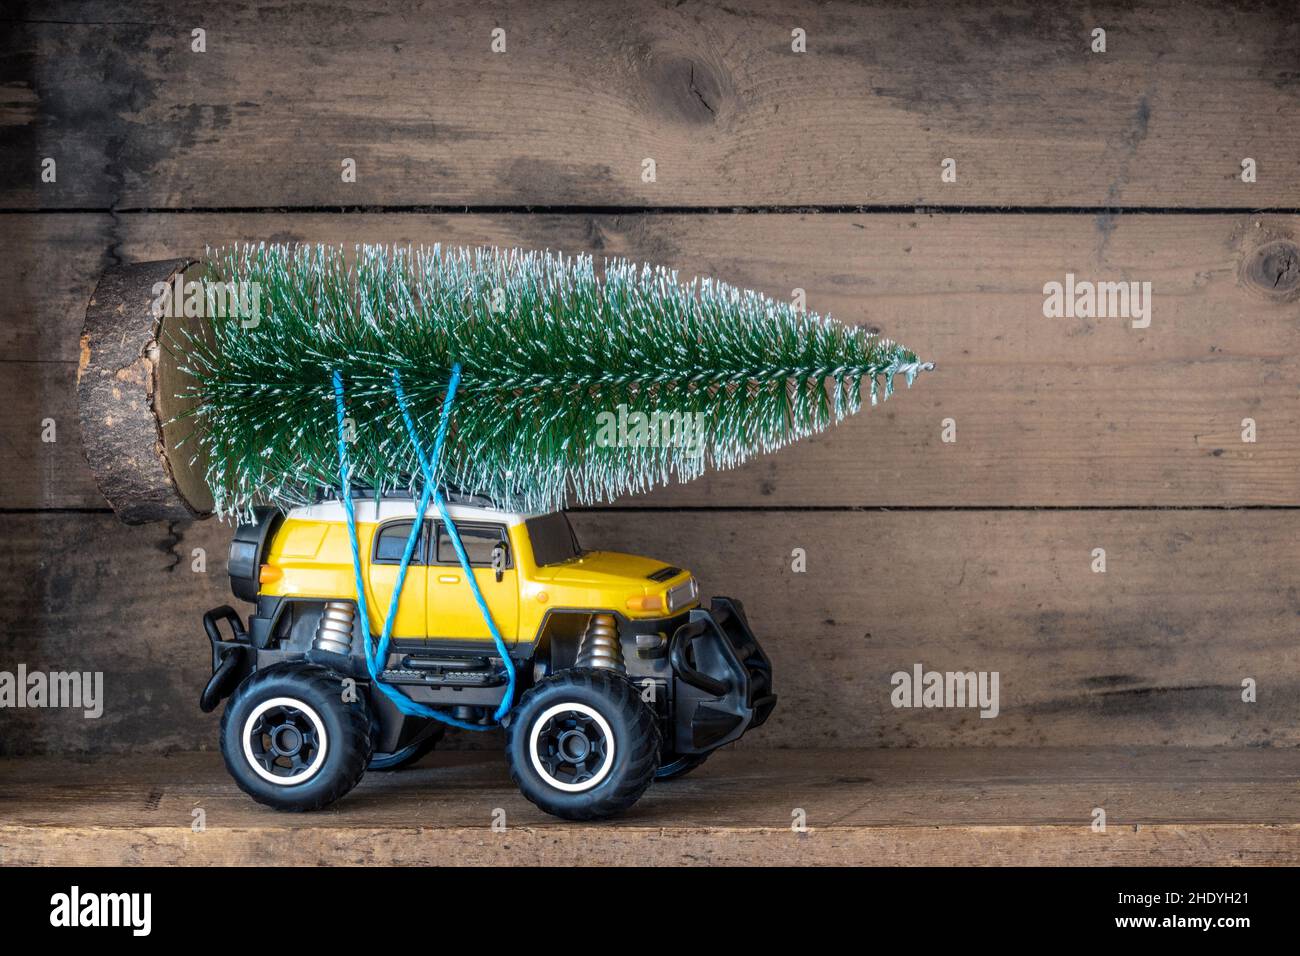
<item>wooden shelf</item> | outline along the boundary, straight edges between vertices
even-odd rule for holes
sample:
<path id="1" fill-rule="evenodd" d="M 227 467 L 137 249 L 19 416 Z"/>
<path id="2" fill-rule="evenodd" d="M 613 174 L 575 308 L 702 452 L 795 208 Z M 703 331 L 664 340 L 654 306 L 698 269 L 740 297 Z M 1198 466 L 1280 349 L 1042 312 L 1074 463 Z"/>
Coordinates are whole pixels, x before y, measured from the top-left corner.
<path id="1" fill-rule="evenodd" d="M 186 753 L 169 756 L 19 757 L 0 759 L 0 862 L 7 864 L 516 864 L 879 864 L 1294 865 L 1300 862 L 1300 749 L 979 749 L 764 751 L 750 748 L 723 752 L 686 779 L 654 786 L 629 815 L 603 824 L 567 824 L 538 812 L 514 790 L 499 753 L 440 753 L 408 772 L 369 774 L 354 793 L 328 811 L 301 816 L 262 809 L 235 788 L 216 753 Z M 807 833 L 790 829 L 796 807 L 807 813 Z M 1096 807 L 1106 810 L 1106 832 L 1092 831 Z M 192 831 L 195 809 L 203 809 L 206 830 Z M 505 831 L 490 828 L 497 808 L 505 813 Z"/>

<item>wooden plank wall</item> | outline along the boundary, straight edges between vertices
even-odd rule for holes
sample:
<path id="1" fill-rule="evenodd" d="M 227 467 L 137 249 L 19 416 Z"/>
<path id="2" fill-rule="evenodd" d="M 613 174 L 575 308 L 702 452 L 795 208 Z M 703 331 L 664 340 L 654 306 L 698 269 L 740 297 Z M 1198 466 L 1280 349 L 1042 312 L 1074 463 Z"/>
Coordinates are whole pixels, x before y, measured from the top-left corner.
<path id="1" fill-rule="evenodd" d="M 1286 4 L 1067 5 L 771 3 L 370 4 L 315 8 L 246 4 L 30 4 L 0 38 L 0 297 L 0 569 L 0 666 L 105 671 L 109 707 L 98 722 L 64 712 L 0 712 L 0 753 L 213 747 L 217 723 L 194 706 L 209 663 L 198 615 L 229 598 L 223 567 L 229 529 L 212 522 L 123 528 L 108 511 L 82 461 L 73 389 L 81 316 L 100 271 L 109 262 L 180 256 L 233 240 L 495 244 L 633 257 L 786 297 L 803 288 L 810 308 L 897 338 L 940 366 L 910 391 L 826 434 L 734 470 L 576 516 L 587 544 L 653 553 L 695 569 L 708 589 L 744 598 L 776 662 L 782 706 L 746 747 L 1299 743 L 1300 368 L 1300 26 Z M 888 675 L 919 662 L 928 668 L 998 670 L 1002 714 L 893 709 Z M 1153 283 L 1151 327 L 1135 330 L 1125 318 L 1044 318 L 1043 285 L 1076 277 Z M 940 182 L 940 161 L 957 159 L 957 183 Z M 1089 52 L 1094 27 L 1107 30 L 1107 52 Z M 1258 680 L 1258 702 L 1241 701 L 1242 679 Z M 1257 182 L 1241 182 L 1241 158 L 1256 160 Z M 206 29 L 206 53 L 190 52 L 192 29 Z M 41 182 L 42 158 L 56 159 L 57 182 Z M 807 31 L 807 53 L 791 52 L 792 29 Z M 341 182 L 342 159 L 357 160 L 357 182 Z M 1090 571 L 1096 547 L 1107 549 L 1107 573 Z M 793 548 L 807 551 L 807 573 L 791 571 Z M 1242 419 L 1256 421 L 1258 441 L 1242 442 Z M 496 27 L 506 30 L 506 53 L 489 50 Z M 206 572 L 190 570 L 195 547 L 207 554 Z M 656 182 L 642 181 L 644 158 L 656 160 Z M 956 422 L 956 442 L 940 440 L 944 419 Z"/>

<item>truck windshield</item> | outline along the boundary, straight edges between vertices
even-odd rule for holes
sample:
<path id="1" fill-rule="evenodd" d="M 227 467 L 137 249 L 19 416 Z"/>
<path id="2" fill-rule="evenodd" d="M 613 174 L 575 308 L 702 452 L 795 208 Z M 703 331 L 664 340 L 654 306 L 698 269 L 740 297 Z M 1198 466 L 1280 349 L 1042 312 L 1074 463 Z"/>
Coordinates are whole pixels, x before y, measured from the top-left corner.
<path id="1" fill-rule="evenodd" d="M 529 535 L 536 564 L 540 566 L 559 564 L 577 557 L 583 553 L 575 534 L 564 512 L 555 512 L 525 520 L 525 525 Z"/>

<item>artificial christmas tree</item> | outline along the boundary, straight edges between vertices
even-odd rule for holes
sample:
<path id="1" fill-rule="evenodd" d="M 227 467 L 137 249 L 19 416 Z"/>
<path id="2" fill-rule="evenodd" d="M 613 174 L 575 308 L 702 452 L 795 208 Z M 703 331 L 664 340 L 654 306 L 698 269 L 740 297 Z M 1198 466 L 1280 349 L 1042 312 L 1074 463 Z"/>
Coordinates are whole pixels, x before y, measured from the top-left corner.
<path id="1" fill-rule="evenodd" d="M 332 375 L 337 371 L 347 383 L 354 482 L 383 490 L 407 487 L 421 474 L 393 395 L 392 374 L 400 373 L 418 428 L 432 435 L 454 363 L 463 369 L 439 480 L 530 512 L 598 502 L 741 462 L 829 426 L 859 409 L 864 390 L 873 402 L 890 394 L 900 374 L 909 384 L 923 365 L 901 346 L 757 294 L 707 279 L 683 284 L 672 271 L 613 260 L 598 273 L 591 258 L 487 249 L 449 251 L 358 246 L 352 264 L 338 247 L 240 246 L 209 257 L 208 281 L 234 283 L 259 305 L 257 317 L 235 309 L 173 342 L 191 384 L 193 438 L 207 458 L 206 476 L 219 512 L 246 515 L 256 502 L 301 505 L 337 481 Z M 693 441 L 663 440 L 666 428 L 690 431 Z M 639 415 L 609 441 L 610 419 L 624 422 Z"/>

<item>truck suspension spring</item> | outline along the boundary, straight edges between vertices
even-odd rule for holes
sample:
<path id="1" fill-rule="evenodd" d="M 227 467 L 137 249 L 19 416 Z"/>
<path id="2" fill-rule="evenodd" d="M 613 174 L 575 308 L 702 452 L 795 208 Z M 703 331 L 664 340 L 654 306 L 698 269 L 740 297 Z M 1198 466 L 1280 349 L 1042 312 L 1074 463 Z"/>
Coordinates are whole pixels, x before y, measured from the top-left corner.
<path id="1" fill-rule="evenodd" d="M 321 618 L 316 629 L 312 647 L 316 650 L 345 655 L 350 654 L 353 634 L 353 624 L 355 616 L 355 608 L 350 602 L 332 601 L 325 604 Z"/>
<path id="2" fill-rule="evenodd" d="M 583 635 L 575 662 L 575 666 L 610 669 L 625 675 L 626 670 L 615 618 L 608 614 L 595 614 L 591 618 Z"/>

